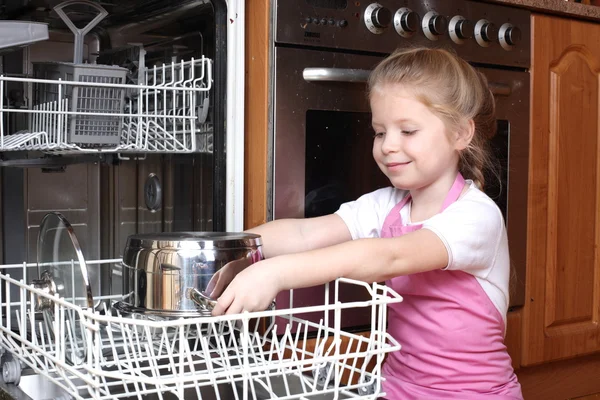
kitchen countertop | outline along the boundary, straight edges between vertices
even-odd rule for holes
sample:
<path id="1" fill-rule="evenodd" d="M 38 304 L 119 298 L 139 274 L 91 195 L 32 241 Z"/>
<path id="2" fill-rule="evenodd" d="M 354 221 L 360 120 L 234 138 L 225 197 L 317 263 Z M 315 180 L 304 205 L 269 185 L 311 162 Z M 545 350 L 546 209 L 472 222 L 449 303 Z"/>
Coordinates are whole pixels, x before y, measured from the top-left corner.
<path id="1" fill-rule="evenodd" d="M 483 0 L 487 2 L 519 7 L 526 8 L 532 11 L 553 14 L 571 18 L 585 19 L 597 22 L 600 22 L 600 7 L 567 1 L 561 0 Z"/>

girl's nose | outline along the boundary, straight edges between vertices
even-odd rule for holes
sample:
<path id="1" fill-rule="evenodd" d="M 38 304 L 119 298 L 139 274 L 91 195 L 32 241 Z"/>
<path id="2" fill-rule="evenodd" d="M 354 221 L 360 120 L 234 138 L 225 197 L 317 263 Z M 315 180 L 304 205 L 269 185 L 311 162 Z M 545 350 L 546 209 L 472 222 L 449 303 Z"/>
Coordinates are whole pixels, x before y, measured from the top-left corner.
<path id="1" fill-rule="evenodd" d="M 401 145 L 401 138 L 397 135 L 389 133 L 384 136 L 383 141 L 381 145 L 381 151 L 385 154 L 393 153 L 398 152 Z"/>

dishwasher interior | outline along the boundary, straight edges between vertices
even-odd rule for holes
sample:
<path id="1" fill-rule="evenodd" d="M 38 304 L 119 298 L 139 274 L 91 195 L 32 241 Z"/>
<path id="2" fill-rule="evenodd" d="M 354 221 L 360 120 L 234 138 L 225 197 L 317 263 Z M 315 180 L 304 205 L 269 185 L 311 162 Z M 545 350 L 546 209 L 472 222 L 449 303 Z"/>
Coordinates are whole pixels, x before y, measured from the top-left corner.
<path id="1" fill-rule="evenodd" d="M 95 5 L 106 10 L 106 16 L 81 38 L 80 63 L 76 63 L 75 35 L 55 10 L 63 1 L 30 1 L 18 7 L 7 1 L 3 18 L 37 21 L 47 24 L 50 38 L 22 48 L 11 48 L 2 52 L 3 108 L 1 155 L 2 257 L 5 263 L 36 260 L 35 245 L 40 221 L 47 211 L 61 211 L 75 228 L 87 259 L 119 257 L 127 236 L 133 233 L 193 230 L 223 230 L 224 176 L 224 68 L 227 59 L 217 44 L 226 35 L 217 28 L 218 8 L 208 0 L 168 1 L 134 1 L 71 2 L 61 10 L 81 33 L 100 14 Z M 196 72 L 197 92 L 184 92 L 187 82 L 168 81 L 181 78 L 191 70 Z M 57 83 L 77 78 L 80 73 L 79 80 L 88 79 L 90 85 L 115 82 L 115 87 L 80 87 Z M 141 82 L 149 89 L 144 93 L 127 88 Z M 74 104 L 62 104 L 54 100 L 60 93 Z M 30 82 L 25 79 L 51 79 L 51 84 Z M 146 105 L 141 114 L 141 99 L 159 103 Z M 128 135 L 120 134 L 126 130 L 116 124 L 129 124 Z M 165 115 L 165 121 L 157 123 L 158 115 Z M 192 117 L 196 117 L 191 128 L 187 126 Z M 21 135 L 23 142 L 11 142 Z M 28 140 L 26 135 L 39 135 Z"/>

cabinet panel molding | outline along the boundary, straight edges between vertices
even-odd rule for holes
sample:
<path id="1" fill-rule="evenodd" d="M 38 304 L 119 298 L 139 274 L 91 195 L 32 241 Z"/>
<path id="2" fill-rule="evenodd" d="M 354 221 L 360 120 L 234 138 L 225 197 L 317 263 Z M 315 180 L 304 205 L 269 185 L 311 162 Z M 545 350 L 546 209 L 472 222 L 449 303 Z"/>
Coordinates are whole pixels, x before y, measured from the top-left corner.
<path id="1" fill-rule="evenodd" d="M 549 156 L 548 234 L 546 306 L 546 324 L 548 334 L 565 333 L 565 326 L 573 325 L 574 332 L 588 328 L 594 330 L 599 308 L 594 300 L 597 263 L 596 251 L 595 224 L 589 222 L 599 208 L 596 193 L 588 189 L 597 187 L 597 170 L 598 140 L 596 135 L 577 133 L 596 131 L 597 114 L 587 110 L 598 110 L 598 72 L 593 55 L 584 46 L 570 46 L 550 68 L 550 107 Z M 577 264 L 577 269 L 568 267 Z M 557 332 L 555 327 L 562 327 Z"/>

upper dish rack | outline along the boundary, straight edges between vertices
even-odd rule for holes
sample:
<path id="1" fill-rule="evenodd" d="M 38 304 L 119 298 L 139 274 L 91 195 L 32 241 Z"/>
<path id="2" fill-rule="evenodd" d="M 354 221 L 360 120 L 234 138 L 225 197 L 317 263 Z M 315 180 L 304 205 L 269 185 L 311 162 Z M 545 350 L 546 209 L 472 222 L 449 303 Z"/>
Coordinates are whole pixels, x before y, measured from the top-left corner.
<path id="1" fill-rule="evenodd" d="M 77 77 L 82 80 L 43 79 L 0 76 L 0 115 L 4 121 L 10 120 L 6 114 L 23 113 L 28 114 L 29 130 L 11 133 L 9 124 L 0 124 L 0 151 L 23 150 L 33 150 L 64 153 L 72 151 L 95 152 L 193 152 L 199 151 L 199 135 L 211 133 L 211 124 L 206 122 L 208 109 L 208 93 L 212 85 L 211 59 L 204 58 L 146 69 L 147 84 L 131 85 L 115 82 L 119 77 L 91 74 L 93 66 L 77 66 L 72 74 L 60 70 L 63 64 L 56 64 L 58 72 Z M 11 108 L 6 101 L 6 85 L 10 82 L 19 82 L 35 85 L 39 98 L 50 99 L 35 104 L 33 109 Z M 117 69 L 108 72 L 122 72 Z"/>
<path id="2" fill-rule="evenodd" d="M 212 135 L 212 123 L 208 122 L 209 95 L 212 85 L 212 60 L 206 57 L 146 68 L 142 59 L 137 84 L 126 83 L 127 69 L 116 66 L 82 63 L 83 36 L 108 13 L 96 3 L 84 0 L 64 2 L 54 8 L 75 35 L 74 63 L 51 62 L 33 63 L 34 78 L 0 76 L 0 151 L 30 150 L 51 153 L 93 152 L 150 152 L 173 153 L 211 152 L 210 139 L 203 137 Z M 62 9 L 72 4 L 83 4 L 96 9 L 100 14 L 84 28 L 80 30 L 72 23 Z M 31 88 L 31 107 L 16 106 L 8 101 L 9 88 L 16 83 Z M 12 123 L 19 116 L 26 116 L 28 129 L 16 130 Z M 140 57 L 144 57 L 144 52 L 140 50 Z"/>

